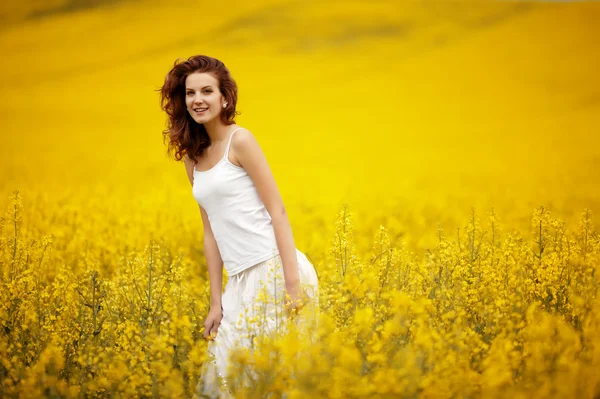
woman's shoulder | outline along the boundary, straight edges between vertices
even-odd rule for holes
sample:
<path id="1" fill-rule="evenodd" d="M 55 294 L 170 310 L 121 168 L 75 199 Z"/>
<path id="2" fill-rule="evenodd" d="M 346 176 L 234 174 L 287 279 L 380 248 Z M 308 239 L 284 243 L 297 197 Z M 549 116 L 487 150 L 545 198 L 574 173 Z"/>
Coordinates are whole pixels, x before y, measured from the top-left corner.
<path id="1" fill-rule="evenodd" d="M 185 167 L 186 173 L 191 184 L 193 185 L 193 180 L 194 162 L 186 153 L 183 158 Z"/>
<path id="2" fill-rule="evenodd" d="M 239 126 L 237 126 L 232 136 L 231 141 L 231 146 L 237 146 L 241 143 L 242 145 L 249 140 L 253 140 L 254 136 L 252 132 L 247 128 Z"/>
<path id="3" fill-rule="evenodd" d="M 194 160 L 192 160 L 188 154 L 184 154 L 183 159 L 184 163 L 186 167 L 193 167 L 194 163 L 195 164 Z"/>
<path id="4" fill-rule="evenodd" d="M 240 128 L 234 135 L 231 141 L 230 151 L 232 160 L 231 162 L 240 167 L 244 164 L 243 159 L 245 158 L 247 162 L 253 163 L 264 157 L 263 151 L 259 142 L 256 137 L 252 132 L 252 131 L 246 128 Z"/>

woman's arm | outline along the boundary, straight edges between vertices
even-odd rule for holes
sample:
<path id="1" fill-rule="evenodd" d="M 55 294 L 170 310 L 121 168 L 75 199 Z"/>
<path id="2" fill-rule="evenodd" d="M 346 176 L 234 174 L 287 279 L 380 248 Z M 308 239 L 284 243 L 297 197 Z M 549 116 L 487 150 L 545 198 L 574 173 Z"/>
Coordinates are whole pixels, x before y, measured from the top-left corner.
<path id="1" fill-rule="evenodd" d="M 271 218 L 277 245 L 282 262 L 286 289 L 294 301 L 300 294 L 300 282 L 297 255 L 290 222 L 277 186 L 264 154 L 258 143 L 250 131 L 242 129 L 233 137 L 231 145 L 236 159 L 244 168 L 252 180 L 263 203 Z"/>
<path id="2" fill-rule="evenodd" d="M 277 211 L 271 213 L 272 222 L 275 236 L 280 255 L 283 265 L 285 283 L 287 290 L 296 289 L 300 281 L 298 272 L 297 255 L 291 227 L 287 213 L 282 204 L 282 208 Z"/>
<path id="3" fill-rule="evenodd" d="M 211 297 L 211 309 L 221 309 L 222 280 L 223 272 L 223 262 L 206 213 L 204 209 L 199 205 L 203 222 L 204 230 L 204 252 L 207 263 L 207 265 L 210 283 Z"/>
<path id="4" fill-rule="evenodd" d="M 216 336 L 216 334 L 222 318 L 222 303 L 221 301 L 222 289 L 223 263 L 206 211 L 199 205 L 203 225 L 204 239 L 203 239 L 205 255 L 209 277 L 211 295 L 210 302 L 210 309 L 204 324 L 205 328 L 203 336 L 206 338 Z M 186 155 L 184 158 L 188 178 L 193 187 L 193 161 Z"/>

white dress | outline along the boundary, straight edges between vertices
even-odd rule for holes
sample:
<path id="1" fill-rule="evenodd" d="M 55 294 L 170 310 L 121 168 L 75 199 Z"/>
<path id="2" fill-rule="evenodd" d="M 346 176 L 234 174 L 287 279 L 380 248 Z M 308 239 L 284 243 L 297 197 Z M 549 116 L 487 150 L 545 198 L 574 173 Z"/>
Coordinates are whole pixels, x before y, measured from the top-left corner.
<path id="1" fill-rule="evenodd" d="M 207 350 L 209 359 L 203 366 L 200 380 L 196 388 L 194 398 L 233 398 L 228 388 L 228 369 L 230 352 L 236 348 L 243 347 L 250 348 L 252 336 L 256 334 L 264 335 L 275 332 L 287 318 L 287 314 L 284 308 L 285 286 L 280 256 L 278 255 L 268 260 L 264 261 L 230 277 L 227 283 L 222 297 L 223 317 L 216 338 L 209 342 Z M 302 286 L 313 304 L 318 305 L 318 281 L 316 272 L 313 266 L 304 254 L 296 248 L 300 279 Z M 259 299 L 260 292 L 266 294 L 267 302 Z"/>
<path id="2" fill-rule="evenodd" d="M 229 278 L 222 297 L 223 316 L 215 339 L 209 342 L 207 350 L 210 360 L 204 363 L 195 397 L 228 397 L 226 382 L 230 351 L 239 346 L 250 348 L 252 335 L 276 332 L 287 315 L 284 308 L 285 286 L 282 266 L 271 217 L 260 197 L 252 180 L 245 169 L 232 163 L 228 156 L 234 134 L 243 128 L 237 127 L 230 133 L 224 154 L 220 161 L 210 169 L 205 171 L 193 170 L 192 194 L 206 212 L 222 259 Z M 314 305 L 318 299 L 318 284 L 316 271 L 305 255 L 296 248 L 300 282 Z M 258 321 L 251 320 L 253 314 L 261 314 Z M 266 296 L 266 305 L 261 299 L 262 288 Z"/>

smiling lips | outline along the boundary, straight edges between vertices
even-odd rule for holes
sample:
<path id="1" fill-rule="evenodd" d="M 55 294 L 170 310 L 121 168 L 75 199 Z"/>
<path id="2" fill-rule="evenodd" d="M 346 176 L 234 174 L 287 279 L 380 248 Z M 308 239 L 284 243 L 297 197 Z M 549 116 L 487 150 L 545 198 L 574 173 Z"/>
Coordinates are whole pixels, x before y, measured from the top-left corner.
<path id="1" fill-rule="evenodd" d="M 209 108 L 194 108 L 194 111 L 197 113 L 202 113 L 208 109 Z"/>

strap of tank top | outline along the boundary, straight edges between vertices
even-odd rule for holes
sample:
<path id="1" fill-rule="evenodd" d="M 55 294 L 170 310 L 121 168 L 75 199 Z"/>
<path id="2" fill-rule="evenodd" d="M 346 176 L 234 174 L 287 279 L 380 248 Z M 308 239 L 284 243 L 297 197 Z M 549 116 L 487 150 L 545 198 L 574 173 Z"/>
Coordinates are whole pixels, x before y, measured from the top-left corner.
<path id="1" fill-rule="evenodd" d="M 233 131 L 230 136 L 228 142 L 224 156 L 224 158 L 227 158 L 228 156 L 229 151 L 233 135 L 237 130 L 241 129 L 241 127 L 239 127 Z"/>

